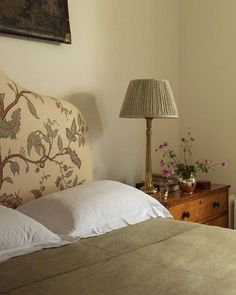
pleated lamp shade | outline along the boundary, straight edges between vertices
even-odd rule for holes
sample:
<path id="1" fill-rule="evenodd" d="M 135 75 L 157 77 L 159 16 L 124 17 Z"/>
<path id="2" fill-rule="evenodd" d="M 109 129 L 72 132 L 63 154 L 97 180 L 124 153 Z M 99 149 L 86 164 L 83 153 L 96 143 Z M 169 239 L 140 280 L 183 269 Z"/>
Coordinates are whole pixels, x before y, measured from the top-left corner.
<path id="1" fill-rule="evenodd" d="M 135 80 L 131 80 L 128 87 L 122 107 L 120 113 L 120 117 L 129 118 L 178 118 L 178 113 L 176 105 L 172 91 L 169 82 L 166 80 L 142 79 Z"/>

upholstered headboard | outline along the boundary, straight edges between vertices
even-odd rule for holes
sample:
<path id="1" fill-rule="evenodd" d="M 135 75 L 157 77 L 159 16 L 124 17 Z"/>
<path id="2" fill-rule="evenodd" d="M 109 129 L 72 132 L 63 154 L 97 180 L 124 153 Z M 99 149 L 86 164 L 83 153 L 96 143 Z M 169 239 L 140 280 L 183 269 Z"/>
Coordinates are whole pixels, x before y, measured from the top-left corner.
<path id="1" fill-rule="evenodd" d="M 61 190 L 77 185 L 92 179 L 91 147 L 89 143 L 87 126 L 81 113 L 76 107 L 65 101 L 37 94 L 27 90 L 20 86 L 0 72 L 0 204 L 15 208 L 27 201 L 37 198 L 54 191 Z"/>

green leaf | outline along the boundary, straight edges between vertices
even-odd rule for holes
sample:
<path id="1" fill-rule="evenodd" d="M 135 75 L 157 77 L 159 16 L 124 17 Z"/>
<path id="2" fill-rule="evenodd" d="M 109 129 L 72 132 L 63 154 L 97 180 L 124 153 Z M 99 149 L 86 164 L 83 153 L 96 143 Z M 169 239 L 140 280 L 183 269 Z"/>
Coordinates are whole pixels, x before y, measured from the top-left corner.
<path id="1" fill-rule="evenodd" d="M 82 144 L 84 147 L 85 143 L 85 138 L 81 136 L 80 136 L 78 140 L 78 142 L 79 148 Z"/>
<path id="2" fill-rule="evenodd" d="M 34 117 L 38 119 L 40 118 L 38 116 L 36 110 L 32 102 L 26 97 L 25 97 L 27 101 L 27 103 L 29 110 Z"/>
<path id="3" fill-rule="evenodd" d="M 71 170 L 67 172 L 65 176 L 67 178 L 68 178 L 73 174 L 73 170 Z"/>
<path id="4" fill-rule="evenodd" d="M 71 132 L 69 128 L 66 128 L 66 135 L 69 141 L 71 141 L 72 136 Z"/>
<path id="5" fill-rule="evenodd" d="M 37 154 L 40 156 L 42 151 L 42 147 L 37 145 L 34 146 L 34 147 Z"/>
<path id="6" fill-rule="evenodd" d="M 31 142 L 27 141 L 27 149 L 29 156 L 31 153 L 31 152 L 33 144 Z"/>
<path id="7" fill-rule="evenodd" d="M 79 170 L 81 166 L 81 161 L 79 157 L 78 156 L 75 151 L 73 151 L 69 148 L 68 147 L 67 152 L 70 156 L 71 160 L 78 168 Z"/>
<path id="8" fill-rule="evenodd" d="M 33 194 L 36 199 L 42 197 L 42 193 L 39 189 L 35 189 L 30 191 L 32 192 L 30 193 L 34 193 Z"/>
<path id="9" fill-rule="evenodd" d="M 55 138 L 56 137 L 58 133 L 58 129 L 55 129 L 52 133 L 52 137 Z"/>
<path id="10" fill-rule="evenodd" d="M 13 86 L 9 83 L 7 83 L 10 89 L 15 92 L 15 90 Z"/>
<path id="11" fill-rule="evenodd" d="M 13 182 L 11 178 L 10 177 L 6 177 L 2 180 L 7 182 L 13 184 Z"/>
<path id="12" fill-rule="evenodd" d="M 61 177 L 58 176 L 55 182 L 57 188 L 59 188 L 59 187 L 61 183 Z"/>
<path id="13" fill-rule="evenodd" d="M 13 162 L 14 167 L 17 174 L 19 174 L 20 170 L 20 167 L 18 163 L 17 162 Z"/>
<path id="14" fill-rule="evenodd" d="M 0 102 L 2 99 L 2 102 L 5 98 L 5 93 L 0 93 Z"/>
<path id="15" fill-rule="evenodd" d="M 29 171 L 29 165 L 27 165 L 25 171 L 27 174 Z"/>
<path id="16" fill-rule="evenodd" d="M 12 162 L 10 168 L 11 166 L 11 170 L 14 175 L 17 173 L 18 175 L 20 171 L 20 167 L 18 163 L 16 162 Z"/>
<path id="17" fill-rule="evenodd" d="M 84 147 L 85 143 L 85 139 L 86 138 L 82 137 L 82 144 Z"/>
<path id="18" fill-rule="evenodd" d="M 78 182 L 78 177 L 77 174 L 73 182 L 73 186 L 76 186 Z"/>
<path id="19" fill-rule="evenodd" d="M 60 152 L 63 148 L 63 143 L 60 135 L 58 135 L 57 143 L 59 151 L 60 149 Z"/>
<path id="20" fill-rule="evenodd" d="M 76 132 L 76 124 L 75 119 L 73 119 L 71 127 L 71 133 L 74 135 Z"/>
<path id="21" fill-rule="evenodd" d="M 32 148 L 33 147 L 34 147 L 36 152 L 37 152 L 38 155 L 41 155 L 42 149 L 42 145 L 40 136 L 35 133 L 37 132 L 33 132 L 28 136 L 27 147 L 28 150 L 29 156 Z"/>
<path id="22" fill-rule="evenodd" d="M 52 129 L 51 127 L 48 123 L 44 125 L 47 131 L 49 137 L 52 137 L 52 132 L 53 134 Z"/>
<path id="23" fill-rule="evenodd" d="M 5 117 L 5 119 L 1 119 L 0 117 L 0 138 L 7 138 L 16 139 L 16 136 L 19 131 L 20 131 L 21 119 L 21 110 L 22 109 L 18 108 L 12 112 L 11 116 L 11 120 L 7 121 Z"/>
<path id="24" fill-rule="evenodd" d="M 82 120 L 81 117 L 80 113 L 78 113 L 78 125 L 80 128 Z"/>
<path id="25" fill-rule="evenodd" d="M 44 135 L 43 138 L 44 140 L 50 144 L 51 142 L 50 137 Z"/>
<path id="26" fill-rule="evenodd" d="M 77 140 L 77 139 L 74 135 L 71 139 L 72 142 L 76 142 Z"/>

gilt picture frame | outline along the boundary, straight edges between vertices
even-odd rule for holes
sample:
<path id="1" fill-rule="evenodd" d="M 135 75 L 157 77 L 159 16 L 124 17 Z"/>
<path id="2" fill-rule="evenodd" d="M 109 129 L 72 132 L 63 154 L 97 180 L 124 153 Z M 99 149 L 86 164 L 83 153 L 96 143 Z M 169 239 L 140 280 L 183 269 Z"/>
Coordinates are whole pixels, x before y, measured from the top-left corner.
<path id="1" fill-rule="evenodd" d="M 53 41 L 63 43 L 71 44 L 71 36 L 69 18 L 68 4 L 67 0 L 10 0 L 0 0 L 0 33 L 40 39 Z"/>

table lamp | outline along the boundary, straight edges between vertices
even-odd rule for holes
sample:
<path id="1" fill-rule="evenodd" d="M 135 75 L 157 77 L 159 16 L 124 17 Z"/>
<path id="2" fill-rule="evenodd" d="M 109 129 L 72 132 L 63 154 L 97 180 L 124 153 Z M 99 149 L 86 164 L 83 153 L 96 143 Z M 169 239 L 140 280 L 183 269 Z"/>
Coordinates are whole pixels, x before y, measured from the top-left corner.
<path id="1" fill-rule="evenodd" d="M 131 80 L 128 87 L 122 107 L 120 113 L 120 117 L 125 118 L 146 118 L 146 155 L 145 176 L 145 180 L 144 185 L 141 190 L 148 194 L 152 194 L 157 192 L 157 190 L 154 186 L 152 180 L 152 172 L 151 149 L 151 142 L 152 122 L 153 118 L 178 118 L 178 112 L 172 91 L 169 82 L 166 80 L 142 79 L 135 80 Z"/>

